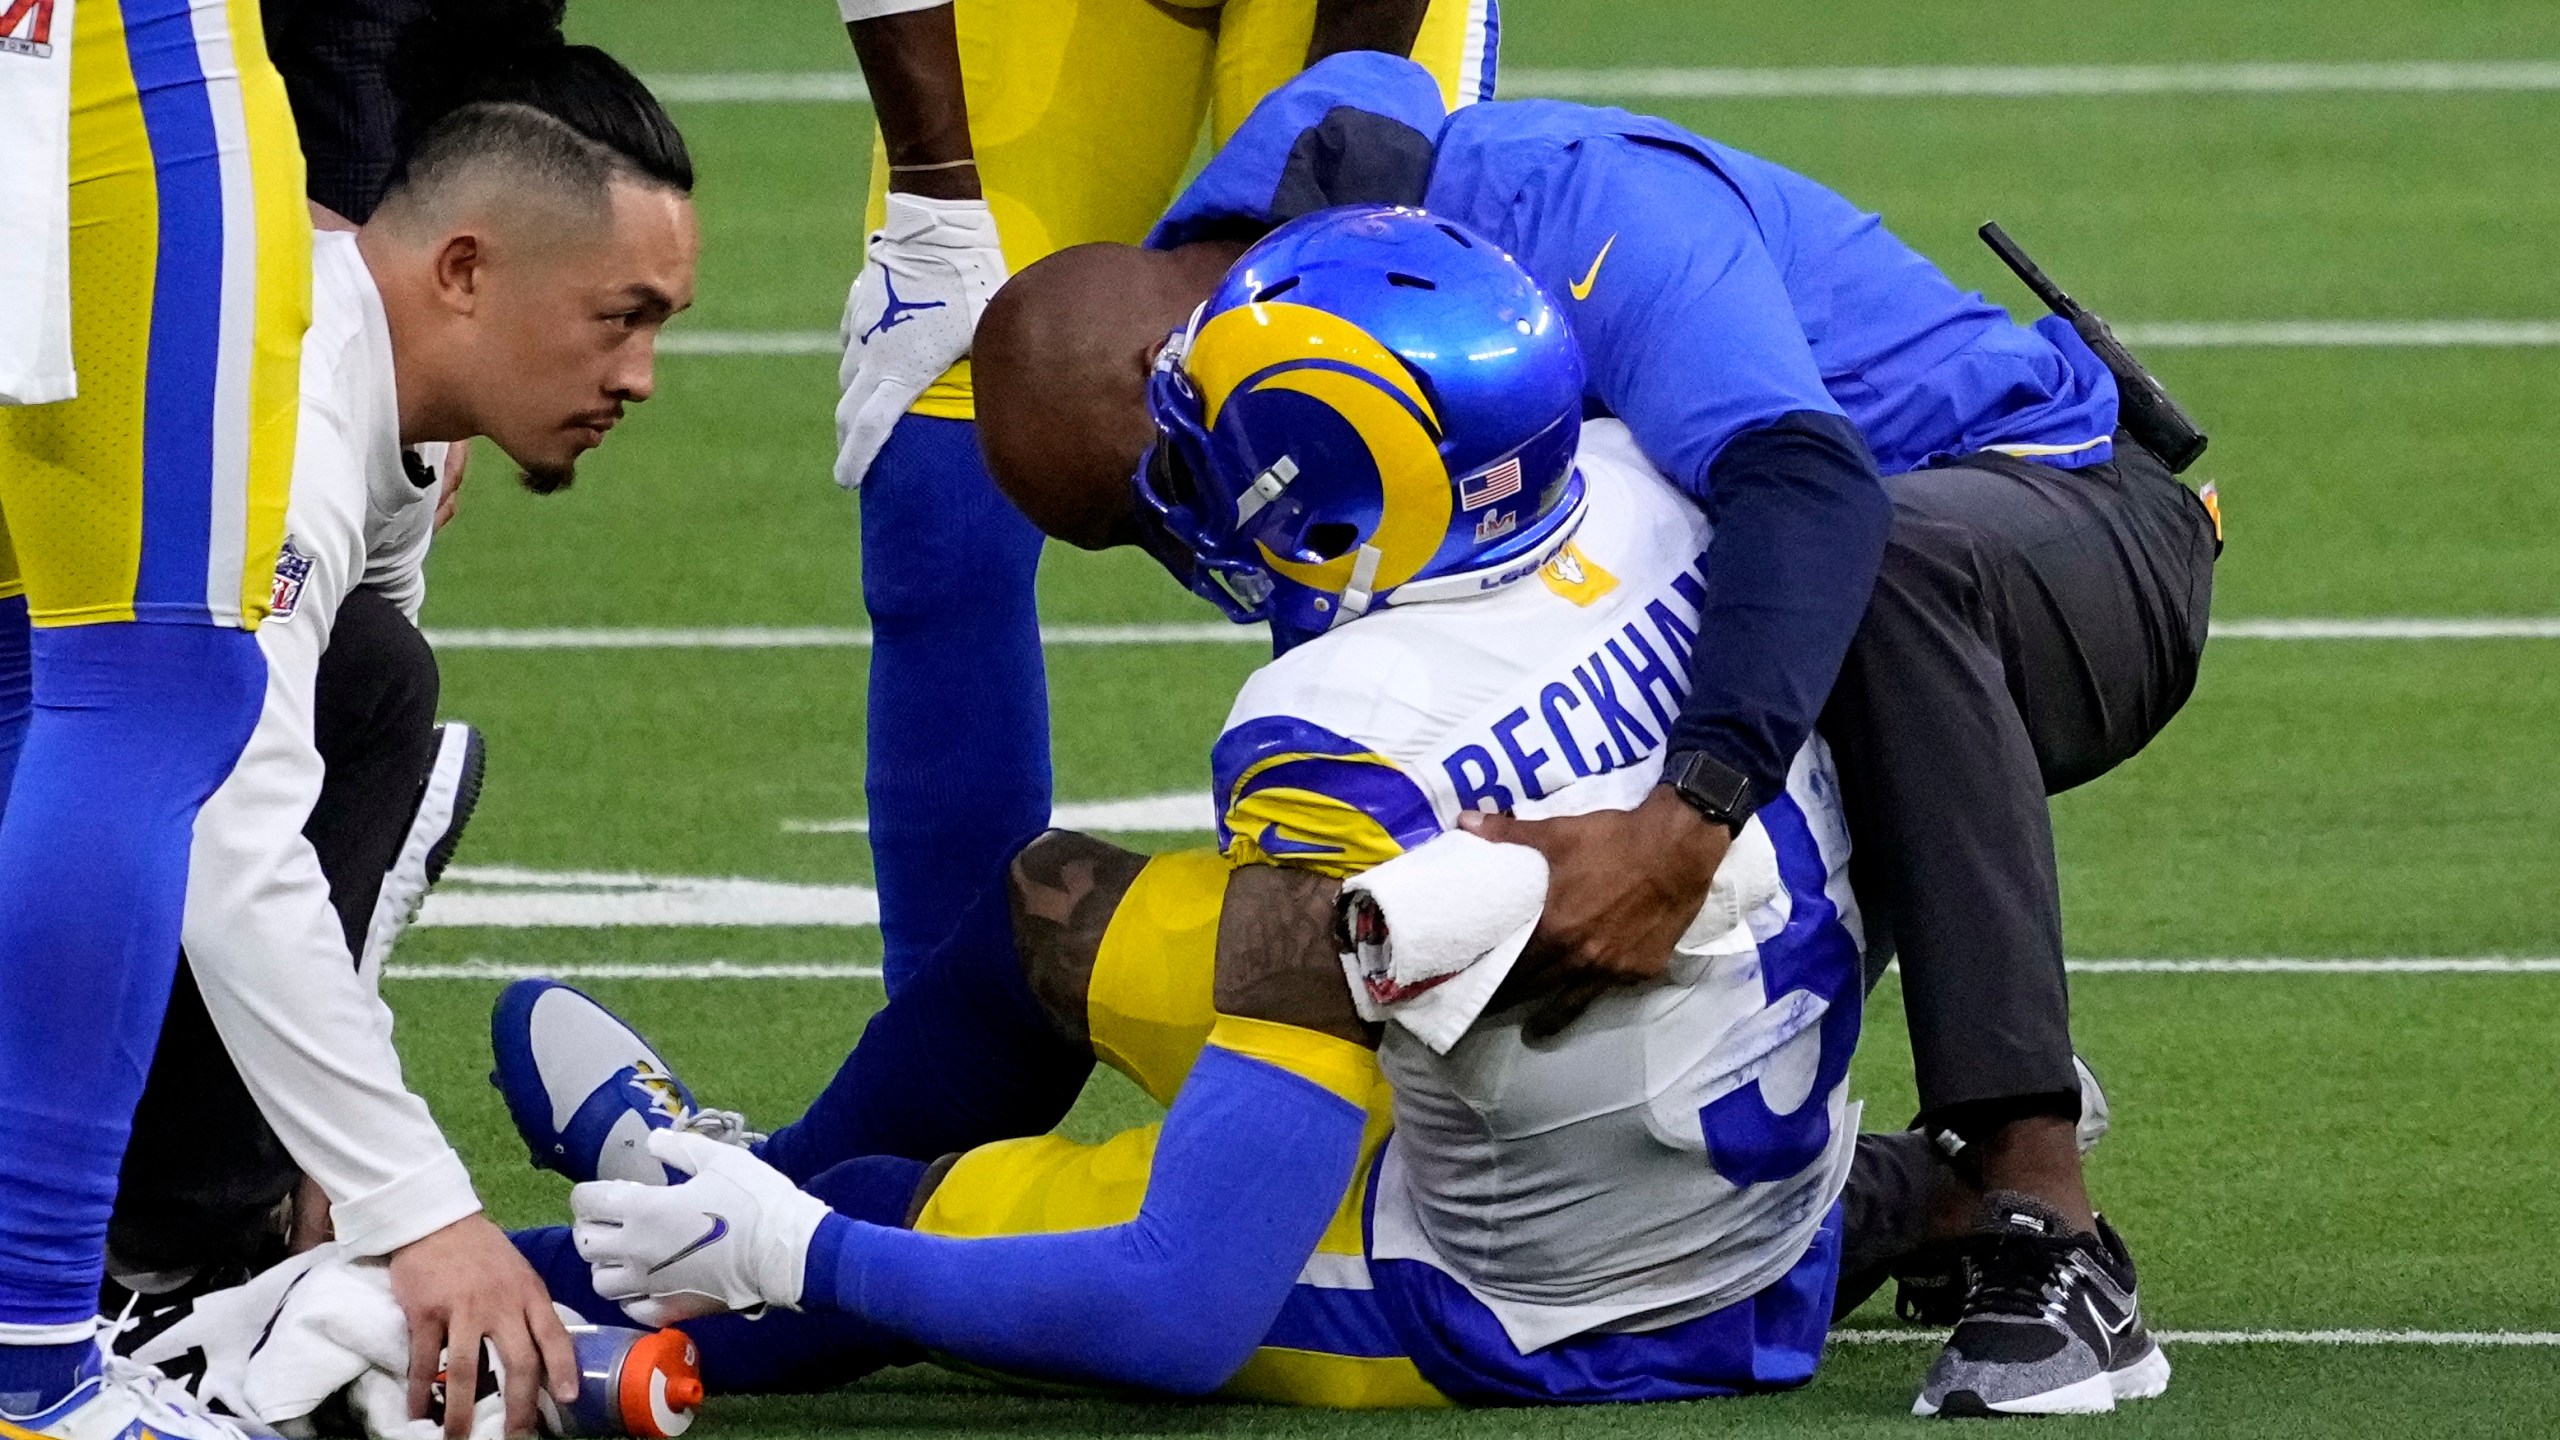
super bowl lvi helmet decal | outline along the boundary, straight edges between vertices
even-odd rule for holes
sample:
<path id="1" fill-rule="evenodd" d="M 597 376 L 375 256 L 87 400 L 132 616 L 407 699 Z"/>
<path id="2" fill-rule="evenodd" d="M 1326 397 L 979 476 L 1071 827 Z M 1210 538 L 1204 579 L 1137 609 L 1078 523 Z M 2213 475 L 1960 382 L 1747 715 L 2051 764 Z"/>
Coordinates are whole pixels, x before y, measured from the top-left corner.
<path id="1" fill-rule="evenodd" d="M 1528 274 L 1489 241 L 1421 210 L 1365 206 L 1322 211 L 1282 226 L 1243 255 L 1185 329 L 1167 340 L 1150 381 L 1149 406 L 1158 432 L 1135 481 L 1150 550 L 1183 580 L 1239 621 L 1269 620 L 1284 645 L 1381 607 L 1480 592 L 1528 575 L 1568 538 L 1581 513 L 1582 485 L 1574 467 L 1584 385 L 1583 363 L 1560 310 Z"/>

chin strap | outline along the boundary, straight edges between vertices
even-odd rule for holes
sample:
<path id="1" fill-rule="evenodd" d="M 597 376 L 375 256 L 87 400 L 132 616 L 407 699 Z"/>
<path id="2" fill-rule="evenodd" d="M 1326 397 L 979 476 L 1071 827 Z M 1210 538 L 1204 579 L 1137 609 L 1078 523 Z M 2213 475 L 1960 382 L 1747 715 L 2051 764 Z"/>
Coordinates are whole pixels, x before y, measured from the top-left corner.
<path id="1" fill-rule="evenodd" d="M 1352 574 L 1341 595 L 1334 619 L 1328 629 L 1336 628 L 1366 613 L 1374 602 L 1374 587 L 1377 573 L 1383 558 L 1381 551 L 1373 545 L 1364 544 L 1357 553 Z"/>

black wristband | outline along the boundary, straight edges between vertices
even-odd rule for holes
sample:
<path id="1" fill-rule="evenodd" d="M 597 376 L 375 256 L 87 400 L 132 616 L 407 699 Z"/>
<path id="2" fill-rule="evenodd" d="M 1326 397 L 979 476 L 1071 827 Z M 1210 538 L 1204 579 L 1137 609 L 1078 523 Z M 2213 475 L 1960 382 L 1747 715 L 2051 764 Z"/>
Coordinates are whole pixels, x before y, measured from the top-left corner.
<path id="1" fill-rule="evenodd" d="M 1673 755 L 1666 762 L 1661 782 L 1704 818 L 1737 834 L 1757 807 L 1748 777 L 1699 750 Z"/>

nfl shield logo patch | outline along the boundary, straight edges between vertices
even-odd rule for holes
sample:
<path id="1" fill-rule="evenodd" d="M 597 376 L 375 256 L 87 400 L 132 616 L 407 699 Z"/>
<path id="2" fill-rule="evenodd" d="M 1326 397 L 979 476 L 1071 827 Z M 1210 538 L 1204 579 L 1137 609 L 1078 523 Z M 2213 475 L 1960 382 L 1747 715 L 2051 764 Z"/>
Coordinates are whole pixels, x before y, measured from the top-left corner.
<path id="1" fill-rule="evenodd" d="M 0 53 L 24 55 L 40 59 L 51 58 L 53 51 L 51 41 L 56 0 L 0 0 Z"/>
<path id="2" fill-rule="evenodd" d="M 313 565 L 312 558 L 300 551 L 292 538 L 288 536 L 280 551 L 271 588 L 270 618 L 281 620 L 289 618 L 297 605 Z"/>

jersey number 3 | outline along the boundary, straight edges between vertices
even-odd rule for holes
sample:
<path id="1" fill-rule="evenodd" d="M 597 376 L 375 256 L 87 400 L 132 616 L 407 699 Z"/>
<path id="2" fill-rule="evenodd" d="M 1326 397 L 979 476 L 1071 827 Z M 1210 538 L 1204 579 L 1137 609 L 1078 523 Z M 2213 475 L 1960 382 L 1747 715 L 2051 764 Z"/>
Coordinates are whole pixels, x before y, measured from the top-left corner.
<path id="1" fill-rule="evenodd" d="M 1786 928 L 1759 946 L 1765 1001 L 1773 1005 L 1799 990 L 1826 1003 L 1815 1038 L 1820 1048 L 1813 1080 L 1801 1099 L 1785 1114 L 1773 1109 L 1764 1090 L 1767 1079 L 1754 1079 L 1706 1104 L 1698 1113 L 1710 1163 L 1718 1174 L 1737 1187 L 1788 1179 L 1811 1167 L 1831 1145 L 1830 1097 L 1847 1073 L 1861 1025 L 1863 970 L 1858 944 L 1825 891 L 1827 869 L 1805 818 L 1792 799 L 1782 797 L 1757 812 L 1769 834 L 1792 906 Z"/>

